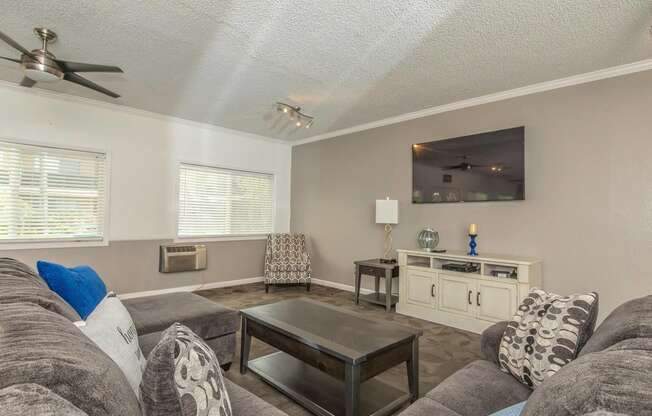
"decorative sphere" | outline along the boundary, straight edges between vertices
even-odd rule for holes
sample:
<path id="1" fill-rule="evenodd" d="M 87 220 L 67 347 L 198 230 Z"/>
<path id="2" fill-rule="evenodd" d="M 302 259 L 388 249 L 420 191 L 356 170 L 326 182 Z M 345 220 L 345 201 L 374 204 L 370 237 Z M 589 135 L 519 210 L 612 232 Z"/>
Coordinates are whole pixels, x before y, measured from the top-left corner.
<path id="1" fill-rule="evenodd" d="M 418 233 L 417 238 L 418 243 L 421 249 L 425 251 L 433 251 L 437 246 L 439 242 L 439 237 L 438 232 L 430 228 L 426 228 Z"/>

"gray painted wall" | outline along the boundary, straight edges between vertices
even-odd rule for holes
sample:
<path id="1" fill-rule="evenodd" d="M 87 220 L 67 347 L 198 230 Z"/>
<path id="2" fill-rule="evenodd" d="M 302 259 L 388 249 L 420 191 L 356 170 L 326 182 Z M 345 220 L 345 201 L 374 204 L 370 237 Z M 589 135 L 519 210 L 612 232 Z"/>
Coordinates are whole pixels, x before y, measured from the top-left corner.
<path id="1" fill-rule="evenodd" d="M 465 109 L 294 147 L 292 158 L 292 231 L 306 232 L 310 236 L 314 277 L 348 285 L 353 285 L 353 260 L 381 256 L 383 227 L 374 223 L 374 200 L 387 196 L 400 200 L 400 223 L 394 229 L 394 247 L 416 248 L 415 234 L 426 225 L 439 230 L 442 248 L 458 249 L 467 247 L 466 230 L 469 223 L 479 224 L 479 251 L 541 257 L 544 262 L 544 288 L 561 293 L 596 290 L 601 296 L 601 318 L 625 299 L 652 293 L 652 266 L 649 259 L 652 246 L 652 71 L 636 74 Z M 465 204 L 411 205 L 411 144 L 512 127 L 526 125 L 526 200 L 518 202 L 492 202 Z"/>
<path id="2" fill-rule="evenodd" d="M 120 294 L 170 288 L 215 282 L 220 282 L 262 276 L 266 240 L 252 240 L 213 242 L 206 243 L 208 255 L 207 269 L 203 271 L 163 274 L 158 272 L 159 256 L 159 245 L 170 241 L 162 240 L 149 240 L 147 241 L 114 241 L 109 246 L 101 247 L 20 250 L 8 250 L 0 251 L 0 257 L 11 257 L 20 260 L 33 267 L 37 260 L 54 261 L 71 267 L 84 264 L 91 265 L 100 275 L 110 289 Z"/>

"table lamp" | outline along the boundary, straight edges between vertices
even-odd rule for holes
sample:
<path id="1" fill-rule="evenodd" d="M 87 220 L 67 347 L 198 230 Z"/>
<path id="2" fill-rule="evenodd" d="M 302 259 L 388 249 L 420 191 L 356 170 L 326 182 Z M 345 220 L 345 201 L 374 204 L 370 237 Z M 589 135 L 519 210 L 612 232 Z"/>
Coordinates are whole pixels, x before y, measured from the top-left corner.
<path id="1" fill-rule="evenodd" d="M 388 196 L 385 200 L 376 200 L 376 224 L 385 224 L 384 251 L 384 256 L 380 261 L 384 263 L 395 263 L 396 260 L 390 258 L 390 253 L 392 249 L 392 239 L 391 235 L 392 229 L 392 224 L 398 224 L 398 200 L 390 200 Z"/>

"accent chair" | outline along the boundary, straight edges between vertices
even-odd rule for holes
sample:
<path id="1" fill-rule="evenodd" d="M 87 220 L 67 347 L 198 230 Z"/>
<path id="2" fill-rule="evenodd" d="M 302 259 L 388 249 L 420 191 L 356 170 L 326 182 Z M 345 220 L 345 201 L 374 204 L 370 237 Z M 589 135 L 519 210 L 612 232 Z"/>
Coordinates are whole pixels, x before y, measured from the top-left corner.
<path id="1" fill-rule="evenodd" d="M 305 234 L 276 233 L 268 235 L 265 259 L 264 281 L 266 293 L 269 293 L 269 285 L 291 285 L 306 284 L 308 292 L 310 290 L 311 278 L 311 266 L 310 257 L 307 251 L 306 244 Z"/>

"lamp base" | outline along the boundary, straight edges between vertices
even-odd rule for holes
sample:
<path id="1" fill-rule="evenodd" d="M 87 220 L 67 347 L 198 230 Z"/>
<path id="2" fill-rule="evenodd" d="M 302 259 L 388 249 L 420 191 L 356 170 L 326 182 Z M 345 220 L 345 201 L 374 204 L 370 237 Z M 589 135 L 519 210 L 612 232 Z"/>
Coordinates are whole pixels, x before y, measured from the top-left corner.
<path id="1" fill-rule="evenodd" d="M 397 261 L 396 259 L 389 259 L 381 258 L 380 261 L 380 263 L 390 264 L 394 264 L 398 262 Z"/>
<path id="2" fill-rule="evenodd" d="M 473 256 L 478 256 L 478 254 L 476 250 L 477 244 L 475 240 L 476 240 L 477 234 L 469 234 L 469 239 L 470 237 L 469 244 L 469 251 L 466 255 Z"/>

